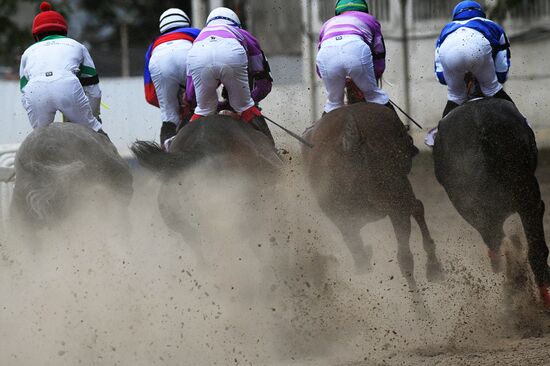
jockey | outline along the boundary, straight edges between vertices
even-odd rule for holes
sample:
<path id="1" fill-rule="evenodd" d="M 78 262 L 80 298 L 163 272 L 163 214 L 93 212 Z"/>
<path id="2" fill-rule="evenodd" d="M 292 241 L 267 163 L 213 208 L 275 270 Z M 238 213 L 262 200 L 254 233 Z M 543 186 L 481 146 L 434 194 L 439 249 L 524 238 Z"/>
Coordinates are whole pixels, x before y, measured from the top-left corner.
<path id="1" fill-rule="evenodd" d="M 67 120 L 76 123 L 85 125 L 97 132 L 106 135 L 99 120 L 101 97 L 98 74 L 88 50 L 80 43 L 66 36 L 68 27 L 65 19 L 60 13 L 53 11 L 51 5 L 43 1 L 40 6 L 41 11 L 34 19 L 32 27 L 32 33 L 36 42 L 23 53 L 20 66 L 20 86 L 22 93 L 22 102 L 33 128 L 48 125 L 53 122 L 57 110 L 63 113 Z"/>
<path id="2" fill-rule="evenodd" d="M 502 27 L 496 23 L 487 19 L 484 11 L 481 5 L 474 1 L 462 1 L 454 8 L 452 16 L 453 20 L 444 27 L 436 43 L 435 58 L 435 73 L 440 83 L 448 86 L 448 101 L 443 113 L 443 117 L 452 110 L 466 101 L 468 92 L 464 77 L 467 72 L 471 72 L 478 81 L 482 91 L 485 96 L 501 98 L 513 102 L 503 88 L 510 66 L 510 45 L 507 37 Z"/>
<path id="3" fill-rule="evenodd" d="M 162 123 L 160 138 L 161 145 L 164 145 L 165 140 L 176 135 L 176 128 L 182 121 L 182 114 L 180 106 L 179 92 L 185 88 L 187 71 L 187 55 L 200 30 L 195 28 L 190 28 L 190 20 L 184 11 L 176 8 L 171 8 L 162 13 L 159 20 L 159 27 L 161 35 L 149 46 L 145 58 L 144 76 L 145 96 L 148 103 L 156 107 L 160 107 Z M 182 112 L 186 115 L 190 114 L 191 110 Z"/>
<path id="4" fill-rule="evenodd" d="M 324 23 L 320 33 L 317 60 L 316 58 L 317 71 L 324 83 L 327 93 L 327 101 L 324 108 L 325 114 L 344 105 L 344 92 L 347 76 L 351 79 L 362 92 L 366 101 L 385 105 L 393 110 L 393 106 L 389 102 L 389 97 L 377 84 L 385 69 L 385 47 L 380 25 L 374 16 L 370 15 L 367 2 L 363 0 L 337 0 L 335 6 L 335 16 Z"/>
<path id="5" fill-rule="evenodd" d="M 265 134 L 274 143 L 271 133 L 257 105 L 262 100 L 271 92 L 272 82 L 269 65 L 266 59 L 257 39 L 241 27 L 240 19 L 231 9 L 220 7 L 213 10 L 208 16 L 206 25 L 197 38 L 188 56 L 188 74 L 186 94 L 186 101 L 191 104 L 196 97 L 197 106 L 191 121 L 217 112 L 218 104 L 217 89 L 220 83 L 223 84 L 228 94 L 229 103 L 235 112 L 240 114 L 240 118 Z"/>

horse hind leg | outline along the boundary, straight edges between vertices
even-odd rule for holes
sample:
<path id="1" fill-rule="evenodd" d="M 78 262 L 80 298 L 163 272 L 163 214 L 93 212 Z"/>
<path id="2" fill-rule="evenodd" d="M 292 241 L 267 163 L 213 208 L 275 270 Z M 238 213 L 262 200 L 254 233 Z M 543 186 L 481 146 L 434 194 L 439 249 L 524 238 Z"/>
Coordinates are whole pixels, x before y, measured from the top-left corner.
<path id="1" fill-rule="evenodd" d="M 372 271 L 371 263 L 372 249 L 365 246 L 360 234 L 360 231 L 363 225 L 351 219 L 347 219 L 337 223 L 336 224 L 342 235 L 343 239 L 351 254 L 354 261 L 354 265 L 356 272 L 360 274 Z"/>
<path id="2" fill-rule="evenodd" d="M 427 255 L 426 274 L 427 278 L 430 282 L 443 280 L 444 278 L 442 267 L 437 257 L 436 253 L 434 240 L 432 238 L 426 223 L 423 203 L 419 200 L 415 200 L 413 203 L 412 215 L 419 226 L 422 235 L 423 247 Z"/>
<path id="3" fill-rule="evenodd" d="M 411 291 L 417 291 L 417 285 L 414 276 L 414 261 L 412 253 L 410 249 L 410 242 L 411 224 L 410 215 L 407 213 L 395 213 L 389 215 L 394 229 L 398 245 L 398 251 L 397 253 L 398 261 L 402 275 L 406 280 Z"/>
<path id="4" fill-rule="evenodd" d="M 202 268 L 208 267 L 202 248 L 201 236 L 196 227 L 195 227 L 183 217 L 185 214 L 185 210 L 180 205 L 177 194 L 170 185 L 172 183 L 164 183 L 161 187 L 158 197 L 158 205 L 161 216 L 167 227 L 180 235 L 193 252 L 198 266 Z"/>
<path id="5" fill-rule="evenodd" d="M 535 280 L 536 284 L 539 288 L 540 294 L 546 306 L 550 307 L 550 295 L 548 287 L 550 286 L 550 269 L 547 263 L 549 252 L 545 239 L 543 224 L 543 217 L 545 209 L 544 201 L 540 200 L 535 207 L 523 207 L 519 212 L 526 236 L 528 244 L 528 258 Z"/>
<path id="6" fill-rule="evenodd" d="M 431 314 L 422 295 L 418 290 L 417 284 L 414 275 L 414 259 L 410 247 L 410 240 L 411 226 L 410 213 L 406 212 L 400 212 L 389 215 L 394 229 L 398 245 L 398 254 L 397 252 L 398 261 L 402 275 L 406 279 L 410 292 L 414 309 L 417 315 L 424 319 L 430 318 Z"/>
<path id="7" fill-rule="evenodd" d="M 503 229 L 504 220 L 490 220 L 484 223 L 483 227 L 479 228 L 478 230 L 480 233 L 484 242 L 488 248 L 488 254 L 493 272 L 495 273 L 499 273 L 503 271 L 503 262 L 500 248 L 505 237 Z"/>

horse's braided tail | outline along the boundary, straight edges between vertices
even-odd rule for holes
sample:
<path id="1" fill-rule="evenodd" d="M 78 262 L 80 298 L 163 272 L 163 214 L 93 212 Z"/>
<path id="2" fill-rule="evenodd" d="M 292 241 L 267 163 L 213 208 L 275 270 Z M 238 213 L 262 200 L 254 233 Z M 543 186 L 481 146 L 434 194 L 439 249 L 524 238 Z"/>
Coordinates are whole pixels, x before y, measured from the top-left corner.
<path id="1" fill-rule="evenodd" d="M 162 174 L 168 174 L 172 172 L 176 172 L 190 163 L 190 154 L 181 152 L 173 153 L 164 151 L 156 142 L 140 141 L 136 141 L 131 145 L 131 150 L 137 158 L 140 164 L 147 169 Z"/>

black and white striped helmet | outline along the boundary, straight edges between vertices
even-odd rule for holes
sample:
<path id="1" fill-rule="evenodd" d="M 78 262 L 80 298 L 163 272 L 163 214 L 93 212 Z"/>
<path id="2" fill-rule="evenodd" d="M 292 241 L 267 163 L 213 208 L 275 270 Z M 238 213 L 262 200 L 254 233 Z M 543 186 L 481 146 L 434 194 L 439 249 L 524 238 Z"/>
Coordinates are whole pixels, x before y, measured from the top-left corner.
<path id="1" fill-rule="evenodd" d="M 184 11 L 180 9 L 176 8 L 171 8 L 162 13 L 159 20 L 159 28 L 161 33 L 164 33 L 172 29 L 180 27 L 189 27 L 191 22 L 190 19 Z"/>

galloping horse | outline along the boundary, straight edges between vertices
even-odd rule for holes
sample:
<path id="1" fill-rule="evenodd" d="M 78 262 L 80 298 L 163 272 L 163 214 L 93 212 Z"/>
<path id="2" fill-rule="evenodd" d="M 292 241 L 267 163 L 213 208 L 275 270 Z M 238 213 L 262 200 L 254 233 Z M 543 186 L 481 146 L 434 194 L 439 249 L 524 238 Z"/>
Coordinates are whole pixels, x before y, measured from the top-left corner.
<path id="1" fill-rule="evenodd" d="M 162 182 L 158 197 L 159 207 L 162 217 L 169 228 L 181 234 L 184 239 L 195 251 L 199 261 L 203 261 L 198 226 L 191 223 L 193 214 L 193 204 L 198 200 L 207 200 L 210 192 L 218 191 L 228 177 L 238 177 L 239 184 L 246 186 L 246 196 L 252 200 L 259 199 L 259 193 L 271 187 L 282 164 L 270 140 L 262 133 L 242 121 L 223 115 L 212 115 L 189 123 L 180 129 L 170 146 L 170 152 L 165 152 L 155 143 L 140 141 L 135 142 L 131 148 L 138 160 L 145 168 L 161 174 Z"/>
<path id="2" fill-rule="evenodd" d="M 19 148 L 16 156 L 15 165 L 16 179 L 11 207 L 12 217 L 20 219 L 36 228 L 41 225 L 48 224 L 68 214 L 69 204 L 75 203 L 84 189 L 93 185 L 105 187 L 114 193 L 113 197 L 124 205 L 129 204 L 133 191 L 133 179 L 127 163 L 118 153 L 115 147 L 107 137 L 79 124 L 69 123 L 55 123 L 36 129 L 27 136 Z"/>
<path id="3" fill-rule="evenodd" d="M 538 153 L 533 132 L 513 103 L 505 100 L 493 98 L 484 98 L 470 101 L 452 111 L 439 122 L 433 153 L 435 173 L 438 180 L 445 189 L 451 201 L 461 216 L 479 232 L 489 249 L 489 254 L 494 272 L 501 268 L 499 250 L 504 237 L 503 224 L 510 215 L 519 213 L 529 245 L 528 258 L 543 300 L 550 306 L 550 296 L 547 288 L 550 271 L 547 262 L 549 252 L 544 237 L 543 222 L 544 206 L 535 174 Z"/>
<path id="4" fill-rule="evenodd" d="M 427 269 L 428 280 L 436 280 L 442 275 L 440 264 L 436 256 L 434 242 L 431 237 L 425 221 L 423 204 L 415 196 L 407 176 L 412 167 L 412 142 L 397 115 L 387 107 L 371 103 L 358 103 L 332 111 L 325 115 L 303 134 L 315 146 L 311 149 L 304 148 L 302 152 L 307 173 L 312 188 L 323 211 L 339 229 L 353 257 L 356 269 L 360 271 L 368 270 L 370 265 L 370 254 L 366 249 L 360 234 L 361 228 L 368 223 L 376 221 L 389 216 L 394 228 L 398 244 L 398 259 L 401 271 L 412 290 L 416 289 L 416 282 L 414 278 L 414 261 L 409 245 L 411 226 L 410 215 L 414 217 L 418 224 L 422 233 L 424 248 L 428 256 Z"/>

